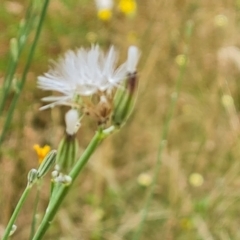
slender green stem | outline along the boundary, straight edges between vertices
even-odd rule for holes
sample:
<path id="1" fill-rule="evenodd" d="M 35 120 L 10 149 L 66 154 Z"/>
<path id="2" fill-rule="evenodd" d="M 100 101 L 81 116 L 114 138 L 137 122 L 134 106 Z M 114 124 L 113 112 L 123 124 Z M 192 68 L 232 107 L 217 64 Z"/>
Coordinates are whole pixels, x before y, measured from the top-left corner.
<path id="1" fill-rule="evenodd" d="M 105 138 L 115 129 L 111 128 L 110 131 L 105 131 L 105 132 L 101 130 L 97 131 L 95 135 L 84 152 L 75 165 L 69 175 L 72 179 L 72 184 L 68 185 L 61 185 L 58 190 L 58 191 L 51 202 L 41 223 L 35 235 L 32 240 L 38 240 L 42 239 L 45 233 L 50 225 L 62 202 L 79 174 L 88 161 L 90 157 L 96 149 L 97 147 L 102 141 Z"/>
<path id="2" fill-rule="evenodd" d="M 31 229 L 30 233 L 29 240 L 31 240 L 35 232 L 36 227 L 37 217 L 36 218 L 38 208 L 39 198 L 40 194 L 41 182 L 38 182 L 37 191 L 35 200 L 33 214 L 33 218 L 31 224 Z"/>
<path id="3" fill-rule="evenodd" d="M 149 209 L 154 193 L 155 187 L 156 189 L 157 178 L 158 178 L 162 160 L 162 154 L 167 142 L 168 135 L 170 127 L 170 125 L 173 115 L 176 104 L 178 98 L 180 82 L 182 81 L 183 75 L 183 70 L 182 70 L 178 78 L 176 92 L 173 93 L 171 97 L 171 102 L 168 114 L 164 124 L 161 136 L 161 138 L 158 153 L 157 161 L 155 166 L 155 170 L 153 174 L 153 180 L 143 208 L 141 215 L 141 219 L 137 229 L 133 237 L 133 240 L 138 240 L 140 239 L 147 216 Z"/>
<path id="4" fill-rule="evenodd" d="M 31 185 L 27 185 L 27 186 L 24 191 L 20 198 L 16 207 L 11 217 L 5 230 L 5 232 L 3 236 L 2 240 L 7 240 L 9 237 L 9 235 L 12 229 L 13 224 L 14 224 L 19 213 L 29 193 L 31 188 Z"/>
<path id="5" fill-rule="evenodd" d="M 31 47 L 25 67 L 23 72 L 22 77 L 17 87 L 19 88 L 15 94 L 10 106 L 6 120 L 2 129 L 2 132 L 0 138 L 0 144 L 3 142 L 6 132 L 8 129 L 10 125 L 15 107 L 17 103 L 21 92 L 24 86 L 26 79 L 27 74 L 30 67 L 35 50 L 40 34 L 42 27 L 43 23 L 46 13 L 49 2 L 49 0 L 45 0 L 42 10 L 39 22 L 37 28 L 35 36 L 32 44 Z"/>
<path id="6" fill-rule="evenodd" d="M 165 147 L 167 143 L 168 135 L 170 128 L 171 121 L 173 117 L 174 112 L 178 98 L 182 81 L 184 76 L 187 64 L 187 55 L 188 49 L 186 45 L 186 47 L 183 62 L 180 66 L 180 71 L 176 82 L 175 89 L 174 93 L 171 96 L 171 100 L 166 119 L 163 128 L 161 135 L 160 142 L 158 150 L 157 161 L 155 167 L 155 169 L 153 175 L 153 180 L 149 191 L 142 211 L 141 216 L 140 222 L 133 236 L 133 240 L 139 240 L 141 237 L 143 229 L 143 227 L 146 221 L 147 215 L 149 211 L 150 204 L 153 198 L 161 165 L 162 161 L 162 154 Z M 187 26 L 187 33 L 186 31 L 188 41 L 192 31 L 192 23 L 189 22 Z"/>

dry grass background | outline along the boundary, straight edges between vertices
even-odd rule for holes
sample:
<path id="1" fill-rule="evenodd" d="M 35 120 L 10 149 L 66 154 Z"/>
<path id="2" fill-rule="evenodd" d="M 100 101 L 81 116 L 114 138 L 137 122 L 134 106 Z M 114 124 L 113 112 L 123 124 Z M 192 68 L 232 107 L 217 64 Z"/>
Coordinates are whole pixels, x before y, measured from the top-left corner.
<path id="1" fill-rule="evenodd" d="M 143 206 L 149 188 L 139 185 L 138 178 L 141 173 L 147 173 L 151 177 L 155 167 L 161 131 L 179 70 L 175 60 L 178 55 L 183 53 L 186 42 L 184 35 L 186 24 L 190 19 L 194 25 L 193 31 L 189 44 L 189 59 L 174 117 L 172 122 L 167 146 L 164 152 L 161 168 L 153 199 L 141 239 L 158 240 L 201 240 L 240 240 L 240 143 L 239 139 L 240 129 L 239 118 L 240 104 L 239 65 L 240 57 L 235 50 L 236 60 L 223 58 L 219 61 L 217 57 L 220 49 L 227 46 L 239 46 L 240 32 L 240 1 L 201 0 L 158 0 L 138 1 L 138 10 L 136 16 L 131 19 L 124 17 L 115 9 L 112 20 L 106 25 L 97 19 L 95 6 L 92 0 L 70 1 L 51 0 L 47 16 L 27 82 L 18 104 L 11 128 L 1 149 L 0 172 L 0 225 L 2 229 L 7 222 L 25 185 L 27 172 L 32 168 L 37 166 L 37 158 L 32 146 L 36 143 L 49 144 L 56 149 L 64 130 L 63 118 L 66 108 L 58 108 L 41 112 L 37 109 L 42 105 L 40 98 L 46 94 L 36 88 L 36 77 L 47 70 L 49 59 L 56 59 L 59 54 L 63 54 L 67 49 L 90 45 L 94 39 L 104 47 L 115 44 L 121 53 L 120 59 L 125 59 L 127 47 L 133 43 L 138 45 L 142 52 L 139 68 L 140 81 L 138 102 L 131 118 L 121 131 L 107 139 L 98 149 L 79 178 L 55 219 L 45 239 L 83 240 L 113 240 L 130 239 L 139 221 L 140 211 Z M 4 1 L 0 5 L 0 81 L 4 75 L 7 61 L 9 40 L 16 35 L 18 24 L 25 12 L 27 1 Z M 35 194 L 33 190 L 17 222 L 18 229 L 12 239 L 27 239 Z M 95 123 L 85 121 L 78 135 L 80 145 L 83 150 L 94 133 Z M 49 191 L 48 181 L 44 180 L 39 211 L 46 208 Z M 193 173 L 199 173 L 204 179 L 203 185 L 197 187 L 188 180 Z M 20 63 L 18 74 L 22 71 Z"/>

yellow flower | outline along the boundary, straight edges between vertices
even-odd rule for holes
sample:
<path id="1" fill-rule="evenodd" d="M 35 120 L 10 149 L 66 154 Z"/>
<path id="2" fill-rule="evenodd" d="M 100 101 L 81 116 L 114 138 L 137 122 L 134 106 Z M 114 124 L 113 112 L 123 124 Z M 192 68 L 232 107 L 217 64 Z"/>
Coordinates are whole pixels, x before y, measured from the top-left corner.
<path id="1" fill-rule="evenodd" d="M 103 21 L 109 21 L 111 19 L 112 15 L 112 9 L 114 5 L 114 1 L 112 0 L 95 0 L 96 5 L 98 12 L 98 18 Z"/>
<path id="2" fill-rule="evenodd" d="M 98 13 L 98 18 L 103 21 L 109 21 L 111 19 L 112 15 L 112 11 L 109 9 L 101 9 L 103 10 L 99 10 Z"/>
<path id="3" fill-rule="evenodd" d="M 216 15 L 214 19 L 214 22 L 217 27 L 227 27 L 228 23 L 228 19 L 225 15 L 219 14 L 220 15 Z"/>
<path id="4" fill-rule="evenodd" d="M 192 173 L 189 177 L 189 182 L 192 186 L 196 187 L 200 187 L 204 182 L 204 179 L 202 175 L 198 173 Z"/>
<path id="5" fill-rule="evenodd" d="M 141 173 L 138 177 L 137 182 L 138 180 L 139 185 L 144 186 L 142 187 L 147 187 L 151 185 L 152 181 L 152 176 L 150 174 L 146 173 Z"/>
<path id="6" fill-rule="evenodd" d="M 227 95 L 223 95 L 221 101 L 222 99 L 222 103 L 224 107 L 229 108 L 234 106 L 234 102 L 233 98 L 229 95 L 225 94 Z"/>
<path id="7" fill-rule="evenodd" d="M 136 9 L 136 4 L 135 0 L 120 0 L 118 7 L 120 11 L 127 15 L 131 15 L 135 13 Z"/>
<path id="8" fill-rule="evenodd" d="M 38 156 L 39 164 L 41 164 L 45 157 L 50 151 L 51 150 L 50 146 L 46 145 L 43 147 L 41 147 L 37 144 L 36 143 L 33 147 L 36 152 Z"/>
<path id="9" fill-rule="evenodd" d="M 176 63 L 180 66 L 184 66 L 185 65 L 187 60 L 186 55 L 182 54 L 178 55 L 177 56 L 175 59 Z"/>

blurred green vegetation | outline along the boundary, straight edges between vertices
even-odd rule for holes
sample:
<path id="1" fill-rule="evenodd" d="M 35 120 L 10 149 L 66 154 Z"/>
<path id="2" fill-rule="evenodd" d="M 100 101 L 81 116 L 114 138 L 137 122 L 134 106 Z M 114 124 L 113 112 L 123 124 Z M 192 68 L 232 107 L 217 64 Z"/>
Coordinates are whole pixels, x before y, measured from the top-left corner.
<path id="1" fill-rule="evenodd" d="M 240 5 L 239 1 L 201 0 L 137 1 L 138 8 L 135 16 L 127 17 L 114 8 L 112 19 L 108 22 L 101 22 L 97 17 L 96 8 L 92 0 L 68 1 L 51 0 L 37 48 L 25 86 L 17 106 L 11 128 L 2 146 L 0 164 L 0 236 L 25 185 L 27 172 L 38 164 L 36 154 L 32 148 L 34 144 L 49 144 L 56 149 L 64 131 L 63 116 L 66 111 L 64 107 L 40 112 L 38 107 L 42 106 L 40 99 L 48 94 L 36 88 L 36 77 L 47 71 L 50 58 L 55 60 L 67 50 L 98 43 L 106 49 L 113 43 L 120 51 L 120 60 L 125 58 L 127 49 L 130 44 L 137 44 L 142 52 L 139 68 L 139 95 L 136 107 L 131 118 L 120 132 L 112 136 L 103 143 L 94 155 L 60 210 L 45 239 L 84 240 L 110 240 L 131 239 L 140 219 L 140 215 L 149 187 L 140 177 L 142 173 L 151 180 L 155 168 L 161 131 L 175 86 L 178 73 L 177 56 L 183 53 L 186 45 L 184 34 L 187 21 L 192 21 L 194 25 L 193 33 L 189 45 L 189 61 L 171 127 L 154 196 L 141 239 L 193 240 L 236 240 L 240 239 L 239 221 L 240 201 L 240 124 L 239 120 L 240 100 L 240 86 L 238 82 L 240 75 L 240 55 L 237 50 L 221 51 L 230 46 L 239 47 L 240 31 Z M 0 9 L 0 82 L 2 83 L 8 60 L 10 39 L 17 36 L 20 23 L 26 12 L 28 1 L 2 1 Z M 17 222 L 18 228 L 12 239 L 28 239 L 35 193 L 33 191 Z M 85 148 L 94 133 L 95 123 L 85 121 L 79 132 L 78 137 L 81 148 Z M 48 204 L 49 184 L 45 179 L 41 192 L 41 203 L 39 207 L 39 217 Z M 21 74 L 26 60 L 27 46 L 21 59 L 16 75 Z M 0 117 L 1 126 L 5 115 Z M 5 113 L 9 108 L 6 103 Z M 29 45 L 32 39 L 30 35 Z"/>

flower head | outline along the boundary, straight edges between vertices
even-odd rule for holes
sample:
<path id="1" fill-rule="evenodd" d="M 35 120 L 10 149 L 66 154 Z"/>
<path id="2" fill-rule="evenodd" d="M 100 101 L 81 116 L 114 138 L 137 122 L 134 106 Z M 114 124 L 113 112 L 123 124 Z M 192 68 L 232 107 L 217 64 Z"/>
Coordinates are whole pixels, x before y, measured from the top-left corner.
<path id="1" fill-rule="evenodd" d="M 200 187 L 204 182 L 204 179 L 202 175 L 198 173 L 192 173 L 189 177 L 189 182 L 192 186 L 196 187 Z"/>
<path id="2" fill-rule="evenodd" d="M 103 10 L 99 10 L 97 16 L 98 14 L 98 18 L 103 21 L 109 21 L 111 19 L 112 15 L 112 11 L 108 9 L 101 9 Z"/>
<path id="3" fill-rule="evenodd" d="M 110 20 L 112 16 L 113 0 L 95 0 L 98 11 L 98 18 L 103 21 L 108 21 Z"/>
<path id="4" fill-rule="evenodd" d="M 127 71 L 126 67 L 126 63 L 122 64 L 119 68 L 116 68 L 117 54 L 116 50 L 112 46 L 106 55 L 100 49 L 98 45 L 92 46 L 90 50 L 86 50 L 82 48 L 78 49 L 76 52 L 72 51 L 68 51 L 58 62 L 54 62 L 53 68 L 43 76 L 38 77 L 38 87 L 44 90 L 48 90 L 60 92 L 64 96 L 52 96 L 43 98 L 43 101 L 49 101 L 55 103 L 46 106 L 42 109 L 58 105 L 71 105 L 78 96 L 90 96 L 98 92 L 102 93 L 106 92 L 110 92 L 115 88 L 120 85 L 123 80 L 125 79 Z"/>
<path id="5" fill-rule="evenodd" d="M 138 48 L 134 46 L 129 47 L 128 56 L 127 61 L 117 68 L 116 63 L 118 58 L 117 53 L 112 45 L 106 54 L 101 50 L 98 45 L 92 45 L 92 47 L 88 50 L 81 48 L 76 51 L 69 51 L 58 61 L 53 63 L 53 66 L 48 73 L 38 78 L 38 87 L 44 90 L 48 90 L 60 92 L 62 96 L 51 96 L 43 98 L 43 101 L 53 102 L 41 108 L 44 109 L 58 105 L 68 105 L 79 111 L 79 119 L 84 114 L 92 116 L 96 118 L 99 124 L 106 123 L 110 118 L 113 108 L 113 100 L 117 89 L 126 87 L 126 81 L 128 81 L 130 75 L 135 77 L 136 69 L 140 54 Z M 74 131 L 70 129 L 71 135 Z"/>
<path id="6" fill-rule="evenodd" d="M 126 15 L 130 15 L 129 16 L 134 14 L 136 12 L 136 8 L 137 6 L 135 0 L 120 0 L 118 7 L 120 11 Z"/>

